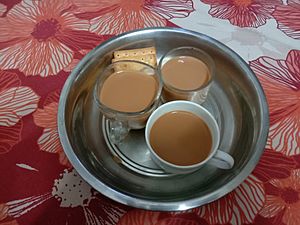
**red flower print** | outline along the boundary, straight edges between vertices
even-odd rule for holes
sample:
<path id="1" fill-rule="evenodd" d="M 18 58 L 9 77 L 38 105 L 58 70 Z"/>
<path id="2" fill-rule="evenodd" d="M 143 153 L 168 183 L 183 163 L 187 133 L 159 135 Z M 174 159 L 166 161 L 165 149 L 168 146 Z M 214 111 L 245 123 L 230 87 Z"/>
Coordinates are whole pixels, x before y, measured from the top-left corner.
<path id="1" fill-rule="evenodd" d="M 18 225 L 17 221 L 15 220 L 11 220 L 13 221 L 0 222 L 0 225 Z"/>
<path id="2" fill-rule="evenodd" d="M 272 217 L 276 216 L 279 212 L 283 211 L 283 215 L 282 220 L 284 224 L 289 225 L 300 225 L 300 213 L 299 215 L 300 207 L 300 181 L 299 183 L 300 175 L 300 170 L 293 170 L 291 176 L 285 179 L 274 179 L 269 182 L 272 186 L 266 196 L 266 201 L 264 206 L 260 213 L 263 217 Z"/>
<path id="3" fill-rule="evenodd" d="M 5 204 L 1 204 L 0 202 L 0 225 L 18 225 L 18 224 L 15 220 L 11 220 L 7 219 L 8 217 L 8 206 Z"/>
<path id="4" fill-rule="evenodd" d="M 251 223 L 262 207 L 263 207 L 265 199 L 265 194 L 263 184 L 262 182 L 252 175 L 250 175 L 240 186 L 226 196 L 219 199 L 211 203 L 192 210 L 194 212 L 198 215 L 203 218 L 211 224 L 222 224 L 233 223 L 231 224 L 241 225 L 245 223 Z"/>
<path id="5" fill-rule="evenodd" d="M 64 170 L 54 181 L 50 188 L 42 193 L 31 194 L 30 196 L 20 198 L 17 193 L 7 192 L 15 195 L 9 197 L 13 199 L 13 200 L 6 202 L 5 205 L 4 214 L 8 217 L 2 221 L 16 219 L 23 222 L 20 224 L 42 224 L 46 221 L 50 224 L 60 225 L 71 224 L 85 224 L 90 225 L 95 224 L 115 224 L 125 212 L 126 207 L 122 205 L 112 202 L 108 199 L 102 196 L 97 192 L 87 183 L 82 179 L 74 169 L 69 170 Z M 39 210 L 38 208 L 42 209 L 44 213 L 42 217 L 36 217 L 33 209 Z M 42 177 L 46 176 L 38 169 L 32 176 L 37 177 L 37 173 Z M 36 190 L 30 190 L 29 193 L 39 190 L 39 188 Z M 22 184 L 26 189 L 26 184 Z M 27 222 L 28 218 L 32 221 Z M 20 183 L 16 183 L 16 185 L 21 185 Z M 14 181 L 18 182 L 19 180 Z"/>
<path id="6" fill-rule="evenodd" d="M 7 15 L 6 14 L 11 10 L 9 9 L 13 8 L 13 6 L 21 2 L 23 0 L 1 0 L 1 1 L 0 5 L 1 4 L 3 5 L 1 6 L 0 7 L 4 10 L 2 15 L 3 17 Z"/>
<path id="7" fill-rule="evenodd" d="M 7 216 L 8 208 L 5 204 L 1 204 L 0 202 L 0 221 L 4 220 Z"/>
<path id="8" fill-rule="evenodd" d="M 296 39 L 300 39 L 300 19 L 299 21 L 300 15 L 300 4 L 299 0 L 289 0 L 287 5 L 283 5 L 277 6 L 275 10 L 272 15 L 277 20 L 278 24 L 278 28 L 284 32 L 287 35 L 291 37 Z"/>
<path id="9" fill-rule="evenodd" d="M 78 18 L 68 11 L 72 5 L 67 1 L 54 0 L 46 1 L 25 0 L 14 6 L 0 22 L 0 68 L 5 69 L 18 69 L 26 75 L 39 75 L 43 77 L 56 74 L 66 67 L 70 65 L 72 61 L 75 52 L 84 49 L 93 49 L 102 39 L 98 36 L 89 32 L 89 22 Z"/>
<path id="10" fill-rule="evenodd" d="M 57 153 L 59 156 L 59 160 L 61 164 L 66 166 L 71 167 L 71 165 L 67 159 L 63 151 L 62 147 L 60 143 L 59 136 L 57 128 L 57 116 L 59 96 L 59 92 L 58 91 L 50 93 L 47 97 L 44 103 L 44 107 L 36 110 L 33 115 L 34 123 L 38 126 L 44 128 L 43 133 L 38 140 L 38 143 L 40 150 L 47 152 L 53 153 Z"/>
<path id="11" fill-rule="evenodd" d="M 180 18 L 187 17 L 190 13 L 194 11 L 192 0 L 165 0 L 161 1 L 155 0 L 139 0 L 135 1 L 129 0 L 108 0 L 104 1 L 100 0 L 95 1 L 93 0 L 73 0 L 73 2 L 77 7 L 78 16 L 81 18 L 89 18 L 91 25 L 90 31 L 91 31 L 97 34 L 117 34 L 139 28 L 149 27 L 166 26 L 168 20 L 175 18 Z"/>
<path id="12" fill-rule="evenodd" d="M 10 151 L 13 146 L 18 143 L 21 139 L 21 132 L 23 125 L 22 120 L 19 121 L 19 122 L 12 126 L 0 126 L 0 154 L 6 153 Z"/>
<path id="13" fill-rule="evenodd" d="M 2 16 L 6 11 L 6 6 L 0 3 L 0 16 Z"/>
<path id="14" fill-rule="evenodd" d="M 186 212 L 188 213 L 170 213 L 172 214 L 166 213 L 162 213 L 160 214 L 158 223 L 155 224 L 158 225 L 175 225 L 173 224 L 180 225 L 207 225 L 207 223 L 205 220 L 201 219 L 196 215 L 194 213 L 190 213 Z"/>
<path id="15" fill-rule="evenodd" d="M 69 72 L 71 72 L 76 66 L 80 61 L 79 59 L 74 58 L 70 64 L 66 67 L 65 66 L 64 71 Z"/>
<path id="16" fill-rule="evenodd" d="M 253 172 L 253 176 L 254 175 L 262 181 L 265 182 L 273 178 L 285 178 L 289 177 L 292 170 L 292 169 L 296 168 L 296 163 L 293 159 L 271 149 L 265 149 L 264 153 L 260 159 L 260 160 L 258 164 Z"/>
<path id="17" fill-rule="evenodd" d="M 291 50 L 285 60 L 276 60 L 269 57 L 262 57 L 250 62 L 250 66 L 256 74 L 261 82 L 268 101 L 270 112 L 270 128 L 268 140 L 268 144 L 271 148 L 288 156 L 300 154 L 300 51 L 296 50 Z"/>
<path id="18" fill-rule="evenodd" d="M 21 118 L 33 112 L 37 107 L 38 102 L 39 98 L 29 87 L 21 86 L 20 87 L 21 83 L 18 77 L 15 73 L 0 71 L 0 154 L 8 152 L 16 143 L 20 141 L 20 135 L 22 127 L 22 123 Z"/>
<path id="19" fill-rule="evenodd" d="M 275 6 L 281 4 L 281 0 L 272 0 L 274 1 L 266 0 L 200 0 L 203 2 L 211 5 L 209 12 L 209 14 L 217 18 L 230 20 L 228 21 L 232 24 L 241 27 L 258 27 L 265 24 L 267 19 L 273 18 L 271 15 L 275 8 Z"/>
<path id="20" fill-rule="evenodd" d="M 136 210 L 132 210 L 128 212 L 118 221 L 117 225 L 156 225 L 158 222 L 160 213 L 158 212 L 141 210 L 137 209 Z"/>
<path id="21" fill-rule="evenodd" d="M 170 217 L 170 218 L 160 220 L 156 225 L 175 225 L 173 224 L 180 225 L 202 225 L 201 223 L 196 220 L 193 220 L 175 217 L 174 218 Z"/>
<path id="22" fill-rule="evenodd" d="M 151 211 L 149 211 L 138 209 L 133 209 L 124 214 L 118 222 L 117 225 L 175 225 L 173 224 L 180 225 L 202 225 L 206 224 L 204 220 L 204 222 L 195 215 L 192 213 L 186 213 L 174 214 Z"/>

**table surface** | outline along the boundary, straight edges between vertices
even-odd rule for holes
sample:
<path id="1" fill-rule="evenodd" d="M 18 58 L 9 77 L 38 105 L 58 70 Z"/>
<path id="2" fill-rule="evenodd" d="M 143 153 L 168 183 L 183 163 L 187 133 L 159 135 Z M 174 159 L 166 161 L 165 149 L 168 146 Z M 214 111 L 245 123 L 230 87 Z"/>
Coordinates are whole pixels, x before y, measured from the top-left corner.
<path id="1" fill-rule="evenodd" d="M 300 22 L 300 0 L 294 0 L 165 0 L 135 0 L 43 0 L 36 1 L 26 0 L 0 0 L 0 224 L 4 225 L 27 224 L 85 224 L 89 225 L 110 224 L 146 225 L 249 224 L 276 224 L 299 225 L 300 221 Z M 259 163 L 251 175 L 236 189 L 224 197 L 214 202 L 188 211 L 173 213 L 147 211 L 129 207 L 110 200 L 94 190 L 79 177 L 68 161 L 60 144 L 56 124 L 59 95 L 65 81 L 72 69 L 84 55 L 103 41 L 117 34 L 134 29 L 155 26 L 180 27 L 204 33 L 224 43 L 238 53 L 248 63 L 259 79 L 267 96 L 270 112 L 270 131 L 265 151 Z"/>

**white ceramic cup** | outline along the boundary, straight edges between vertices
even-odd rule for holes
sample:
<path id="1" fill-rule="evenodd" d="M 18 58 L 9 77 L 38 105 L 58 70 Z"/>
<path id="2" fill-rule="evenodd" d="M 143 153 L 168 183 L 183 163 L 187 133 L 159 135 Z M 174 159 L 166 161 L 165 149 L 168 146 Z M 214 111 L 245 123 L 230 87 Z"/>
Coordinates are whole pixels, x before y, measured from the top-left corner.
<path id="1" fill-rule="evenodd" d="M 154 162 L 167 172 L 181 174 L 193 172 L 201 167 L 206 164 L 212 165 L 221 169 L 230 169 L 234 166 L 234 161 L 233 157 L 224 151 L 218 150 L 220 139 L 220 133 L 219 128 L 216 121 L 212 115 L 203 107 L 196 103 L 188 101 L 173 101 L 162 105 L 159 107 L 152 113 L 147 122 L 145 132 L 145 136 L 146 142 L 151 154 L 151 158 L 152 158 Z M 151 146 L 150 141 L 150 132 L 153 125 L 160 117 L 169 112 L 178 111 L 178 110 L 183 111 L 190 112 L 200 117 L 208 126 L 212 136 L 212 147 L 210 153 L 206 159 L 196 164 L 191 165 L 187 166 L 182 166 L 176 165 L 166 161 L 158 156 Z"/>

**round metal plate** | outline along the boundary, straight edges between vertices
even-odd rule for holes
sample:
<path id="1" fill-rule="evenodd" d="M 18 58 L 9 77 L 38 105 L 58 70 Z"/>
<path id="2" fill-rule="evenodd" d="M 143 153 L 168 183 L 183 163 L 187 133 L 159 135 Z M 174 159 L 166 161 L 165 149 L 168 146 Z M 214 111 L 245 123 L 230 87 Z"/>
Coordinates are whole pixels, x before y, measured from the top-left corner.
<path id="1" fill-rule="evenodd" d="M 110 198 L 122 203 L 136 207 L 154 210 L 183 210 L 199 206 L 217 199 L 231 191 L 236 187 L 251 173 L 258 161 L 264 149 L 268 133 L 269 123 L 268 109 L 265 96 L 257 79 L 246 63 L 233 51 L 219 42 L 205 35 L 177 28 L 150 28 L 126 33 L 109 40 L 100 45 L 88 54 L 75 68 L 66 82 L 60 98 L 58 114 L 58 127 L 62 145 L 67 156 L 74 167 L 83 178 L 97 190 Z M 230 170 L 221 170 L 210 166 L 206 166 L 193 173 L 184 175 L 169 175 L 155 165 L 151 160 L 144 139 L 144 130 L 132 131 L 123 143 L 117 146 L 110 143 L 107 128 L 108 124 L 94 102 L 92 92 L 95 81 L 104 67 L 110 63 L 113 52 L 117 49 L 125 49 L 138 48 L 156 45 L 158 59 L 170 49 L 181 46 L 194 46 L 204 50 L 212 56 L 216 64 L 216 76 L 209 93 L 207 101 L 203 104 L 215 117 L 220 127 L 221 135 L 220 148 L 233 156 L 235 160 L 235 166 Z"/>

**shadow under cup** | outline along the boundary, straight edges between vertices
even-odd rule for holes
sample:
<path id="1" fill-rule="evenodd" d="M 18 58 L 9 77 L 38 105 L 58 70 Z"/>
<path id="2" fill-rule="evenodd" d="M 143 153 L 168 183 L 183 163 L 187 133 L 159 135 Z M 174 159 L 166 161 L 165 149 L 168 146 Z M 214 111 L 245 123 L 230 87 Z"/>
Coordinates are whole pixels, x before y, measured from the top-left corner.
<path id="1" fill-rule="evenodd" d="M 123 140 L 131 129 L 141 129 L 145 127 L 147 120 L 153 111 L 157 108 L 159 104 L 162 87 L 162 83 L 156 69 L 149 65 L 141 62 L 130 60 L 124 60 L 112 63 L 109 65 L 102 71 L 97 80 L 94 89 L 94 99 L 98 107 L 101 112 L 109 121 L 110 136 L 110 140 L 114 143 L 118 143 Z M 141 111 L 135 112 L 124 112 L 113 109 L 108 107 L 101 102 L 100 97 L 101 91 L 106 80 L 111 76 L 119 72 L 139 72 L 144 74 L 148 76 L 152 76 L 157 83 L 155 96 L 150 104 L 146 108 Z"/>
<path id="2" fill-rule="evenodd" d="M 160 76 L 163 82 L 163 87 L 162 94 L 161 98 L 163 102 L 178 100 L 186 100 L 195 102 L 201 104 L 206 100 L 209 89 L 215 75 L 215 65 L 214 61 L 208 54 L 201 50 L 197 48 L 193 47 L 180 47 L 171 50 L 162 57 L 159 63 L 158 70 Z M 163 70 L 164 65 L 172 59 L 177 57 L 191 57 L 197 59 L 205 64 L 208 71 L 207 76 L 207 81 L 199 87 L 192 89 L 184 89 L 184 90 L 174 86 L 169 83 L 164 79 Z M 185 74 L 182 74 L 182 79 L 184 79 Z M 201 74 L 198 75 L 201 76 Z"/>

